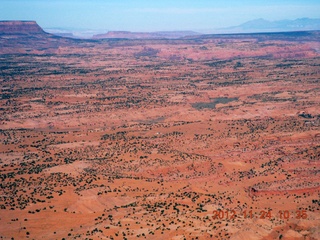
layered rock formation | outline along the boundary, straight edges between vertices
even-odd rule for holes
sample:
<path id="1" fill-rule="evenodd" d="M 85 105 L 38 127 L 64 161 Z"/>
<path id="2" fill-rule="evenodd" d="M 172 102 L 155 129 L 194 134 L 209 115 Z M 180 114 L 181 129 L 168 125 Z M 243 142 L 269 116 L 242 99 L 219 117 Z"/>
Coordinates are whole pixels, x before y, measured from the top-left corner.
<path id="1" fill-rule="evenodd" d="M 3 34 L 22 34 L 20 33 L 26 34 L 45 33 L 41 27 L 34 21 L 0 21 L 0 33 Z"/>

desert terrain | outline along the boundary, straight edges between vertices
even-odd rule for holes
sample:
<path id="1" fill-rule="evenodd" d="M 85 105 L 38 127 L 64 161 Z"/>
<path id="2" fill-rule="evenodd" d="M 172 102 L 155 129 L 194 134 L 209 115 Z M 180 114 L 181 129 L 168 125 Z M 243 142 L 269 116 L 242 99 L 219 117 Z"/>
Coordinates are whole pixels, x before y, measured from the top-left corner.
<path id="1" fill-rule="evenodd" d="M 0 186 L 0 239 L 247 239 L 320 239 L 320 31 L 287 33 L 189 36 L 177 39 L 101 39 L 83 40 L 59 37 L 44 32 L 35 22 L 27 23 L 1 22 L 0 27 Z"/>

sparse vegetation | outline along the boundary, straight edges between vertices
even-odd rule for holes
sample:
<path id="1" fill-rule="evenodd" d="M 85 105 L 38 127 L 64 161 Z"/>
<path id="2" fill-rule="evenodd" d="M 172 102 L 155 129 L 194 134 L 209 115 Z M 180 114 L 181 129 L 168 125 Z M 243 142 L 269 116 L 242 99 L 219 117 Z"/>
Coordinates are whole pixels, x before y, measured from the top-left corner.
<path id="1" fill-rule="evenodd" d="M 289 41 L 282 35 L 247 35 L 240 38 L 224 36 L 182 40 L 114 40 L 96 41 L 55 38 L 51 36 L 23 36 L 0 37 L 0 64 L 1 81 L 0 152 L 0 223 L 2 227 L 1 238 L 27 238 L 130 239 L 135 238 L 228 239 L 239 232 L 261 238 L 261 232 L 271 239 L 284 238 L 289 231 L 295 231 L 309 239 L 315 239 L 315 226 L 319 226 L 318 213 L 320 207 L 318 197 L 320 186 L 318 174 L 320 113 L 319 108 L 319 54 L 311 46 L 319 37 L 311 34 L 298 41 L 291 34 Z M 272 210 L 273 215 L 267 218 L 268 227 L 260 225 L 260 212 Z M 296 215 L 303 219 L 303 224 L 296 223 Z M 214 211 L 221 214 L 213 218 Z M 282 210 L 282 220 L 277 213 Z"/>

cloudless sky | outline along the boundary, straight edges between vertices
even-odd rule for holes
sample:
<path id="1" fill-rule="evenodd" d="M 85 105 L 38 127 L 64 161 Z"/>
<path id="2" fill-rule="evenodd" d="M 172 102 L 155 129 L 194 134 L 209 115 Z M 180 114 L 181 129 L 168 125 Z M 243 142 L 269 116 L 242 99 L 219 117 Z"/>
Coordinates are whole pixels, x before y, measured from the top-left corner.
<path id="1" fill-rule="evenodd" d="M 56 27 L 65 28 L 94 29 L 144 31 L 175 30 L 207 30 L 238 25 L 247 21 L 259 18 L 273 21 L 275 20 L 303 18 L 303 17 L 316 18 L 320 18 L 320 0 L 314 0 L 210 0 L 0 0 L 0 20 L 35 20 L 43 28 L 52 28 Z"/>

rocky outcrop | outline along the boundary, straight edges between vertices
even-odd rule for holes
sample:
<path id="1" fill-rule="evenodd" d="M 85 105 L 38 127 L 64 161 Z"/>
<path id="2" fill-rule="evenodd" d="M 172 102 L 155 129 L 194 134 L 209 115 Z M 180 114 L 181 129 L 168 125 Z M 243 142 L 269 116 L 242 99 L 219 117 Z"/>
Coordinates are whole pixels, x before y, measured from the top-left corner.
<path id="1" fill-rule="evenodd" d="M 67 47 L 75 43 L 69 38 L 65 38 L 53 35 L 46 32 L 34 21 L 0 21 L 0 54 L 37 54 L 41 53 L 46 54 L 50 54 L 58 52 L 60 47 Z"/>
<path id="2" fill-rule="evenodd" d="M 0 21 L 0 34 L 41 34 L 45 33 L 41 27 L 34 21 Z"/>

